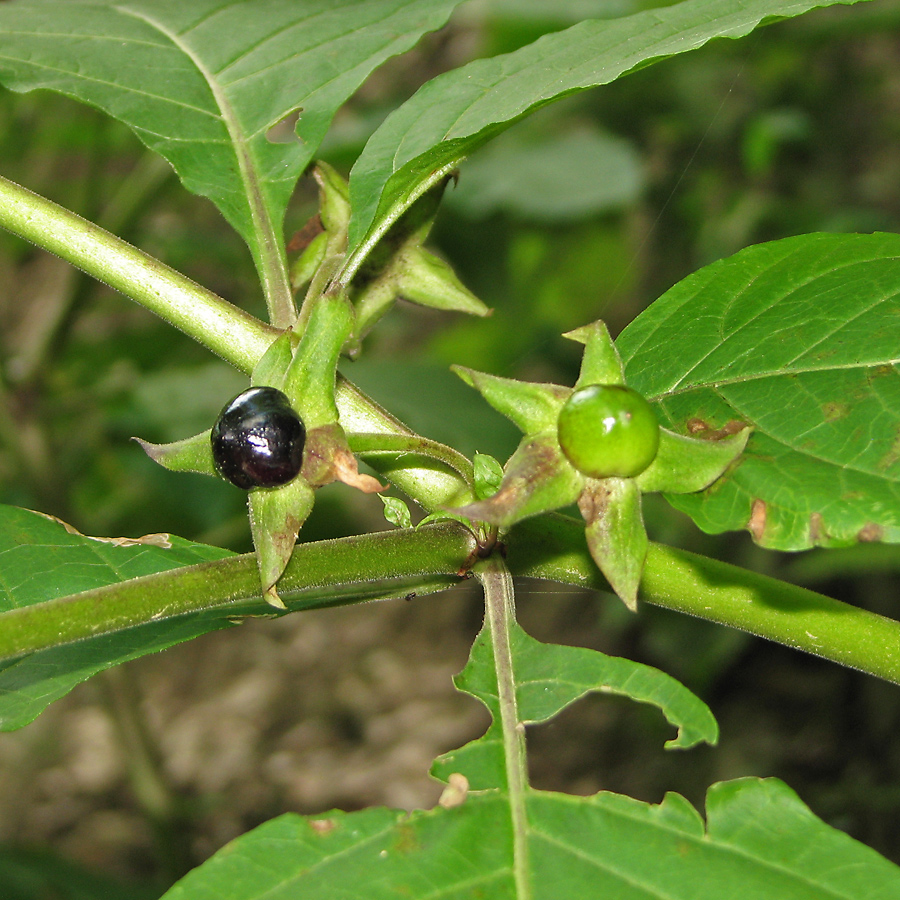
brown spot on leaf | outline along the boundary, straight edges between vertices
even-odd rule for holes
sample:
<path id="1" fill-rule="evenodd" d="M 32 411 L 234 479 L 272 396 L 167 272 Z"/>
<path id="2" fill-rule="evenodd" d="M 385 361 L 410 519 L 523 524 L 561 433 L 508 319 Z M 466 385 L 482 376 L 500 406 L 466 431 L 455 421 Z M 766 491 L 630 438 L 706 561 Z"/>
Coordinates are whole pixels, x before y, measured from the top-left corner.
<path id="1" fill-rule="evenodd" d="M 894 369 L 893 365 L 887 364 L 876 366 L 869 369 L 866 375 L 867 381 L 871 382 L 876 378 L 894 374 Z"/>
<path id="2" fill-rule="evenodd" d="M 851 412 L 851 405 L 845 402 L 833 401 L 822 404 L 822 411 L 825 421 L 834 421 L 846 417 Z"/>
<path id="3" fill-rule="evenodd" d="M 722 428 L 708 432 L 708 433 L 701 436 L 706 440 L 715 441 L 724 439 L 732 436 L 738 433 L 747 427 L 747 423 L 739 420 L 729 420 Z"/>
<path id="4" fill-rule="evenodd" d="M 336 823 L 331 819 L 315 819 L 308 822 L 310 828 L 318 834 L 323 835 L 331 833 L 336 827 Z"/>
<path id="5" fill-rule="evenodd" d="M 763 537 L 766 525 L 767 511 L 766 502 L 758 498 L 753 500 L 750 517 L 747 525 L 747 529 L 751 534 L 756 542 L 760 542 Z"/>
<path id="6" fill-rule="evenodd" d="M 577 502 L 579 510 L 585 522 L 589 525 L 600 519 L 605 515 L 609 505 L 611 493 L 605 479 L 591 479 L 588 487 L 580 495 Z"/>
<path id="7" fill-rule="evenodd" d="M 396 826 L 393 849 L 403 855 L 408 855 L 413 853 L 420 849 L 419 841 L 416 833 L 412 826 L 406 822 L 401 822 Z"/>
<path id="8" fill-rule="evenodd" d="M 688 420 L 686 424 L 688 432 L 691 434 L 699 434 L 710 430 L 711 426 L 703 420 L 698 418 L 693 418 Z"/>
<path id="9" fill-rule="evenodd" d="M 818 545 L 822 539 L 823 531 L 823 518 L 821 513 L 815 512 L 810 515 L 809 536 L 810 543 L 814 545 Z"/>
<path id="10" fill-rule="evenodd" d="M 869 522 L 857 533 L 857 540 L 860 542 L 877 542 L 883 540 L 883 528 L 879 525 L 873 522 Z"/>
<path id="11" fill-rule="evenodd" d="M 893 467 L 900 459 L 900 428 L 895 433 L 888 452 L 878 461 L 877 468 L 881 471 L 885 471 Z"/>
<path id="12" fill-rule="evenodd" d="M 704 440 L 716 441 L 726 438 L 738 433 L 747 427 L 747 423 L 739 420 L 729 420 L 723 427 L 716 429 L 710 424 L 704 420 L 697 418 L 693 418 L 687 421 L 686 426 L 689 433 Z"/>

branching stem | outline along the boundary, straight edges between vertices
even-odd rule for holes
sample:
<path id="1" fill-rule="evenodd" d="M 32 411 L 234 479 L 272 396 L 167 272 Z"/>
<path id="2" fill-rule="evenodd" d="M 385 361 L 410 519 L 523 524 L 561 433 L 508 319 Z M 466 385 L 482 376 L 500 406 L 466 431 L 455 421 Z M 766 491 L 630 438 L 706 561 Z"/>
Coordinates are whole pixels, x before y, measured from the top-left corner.
<path id="1" fill-rule="evenodd" d="M 136 301 L 240 369 L 249 373 L 279 332 L 152 257 L 74 213 L 8 180 L 0 178 L 0 226 L 64 259 L 85 272 Z"/>

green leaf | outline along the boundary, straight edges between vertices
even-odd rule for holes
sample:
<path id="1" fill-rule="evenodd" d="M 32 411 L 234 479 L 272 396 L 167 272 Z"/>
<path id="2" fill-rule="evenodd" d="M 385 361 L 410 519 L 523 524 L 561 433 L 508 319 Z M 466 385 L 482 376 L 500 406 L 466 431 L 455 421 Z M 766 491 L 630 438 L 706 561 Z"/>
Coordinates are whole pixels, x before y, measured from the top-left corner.
<path id="1" fill-rule="evenodd" d="M 378 494 L 384 506 L 384 517 L 387 522 L 401 528 L 408 528 L 412 526 L 411 514 L 409 509 L 405 502 L 400 498 Z"/>
<path id="2" fill-rule="evenodd" d="M 175 568 L 231 556 L 230 552 L 189 542 L 173 536 L 159 535 L 158 544 L 170 543 L 169 547 L 140 543 L 124 546 L 81 535 L 59 521 L 29 510 L 0 506 L 0 554 L 4 560 L 0 588 L 0 612 L 24 608 L 52 599 Z M 147 623 L 122 635 L 106 635 L 64 647 L 47 649 L 17 660 L 0 663 L 0 731 L 18 728 L 35 718 L 44 707 L 102 669 L 165 648 L 229 624 L 223 619 L 216 621 L 194 617 Z"/>
<path id="3" fill-rule="evenodd" d="M 337 110 L 378 64 L 410 48 L 424 33 L 441 26 L 458 0 L 308 0 L 298 3 L 262 0 L 18 0 L 0 5 L 0 82 L 15 91 L 49 88 L 99 108 L 129 125 L 146 145 L 167 158 L 189 190 L 211 199 L 249 244 L 261 273 L 277 268 L 285 278 L 281 228 L 285 209 L 298 177 L 311 160 Z M 271 142 L 267 133 L 291 113 L 299 112 L 296 141 Z"/>
<path id="4" fill-rule="evenodd" d="M 552 384 L 525 382 L 493 375 L 462 366 L 455 365 L 450 369 L 466 383 L 481 393 L 485 400 L 498 411 L 513 422 L 527 435 L 548 431 L 555 431 L 561 407 L 571 393 L 571 389 Z"/>
<path id="5" fill-rule="evenodd" d="M 342 348 L 353 327 L 353 310 L 344 295 L 330 295 L 318 298 L 313 307 L 308 322 L 285 375 L 283 388 L 302 418 L 308 430 L 337 423 L 339 416 L 335 401 L 335 384 L 337 365 Z"/>
<path id="6" fill-rule="evenodd" d="M 172 443 L 160 444 L 151 443 L 140 438 L 133 438 L 153 461 L 171 471 L 199 473 L 215 477 L 220 477 L 216 469 L 211 446 L 211 428 L 201 433 Z"/>
<path id="7" fill-rule="evenodd" d="M 578 501 L 578 505 L 586 524 L 586 538 L 592 557 L 615 592 L 632 612 L 637 612 L 637 594 L 644 567 L 648 545 L 648 540 L 642 517 L 641 492 L 635 480 L 630 478 L 589 479 Z"/>
<path id="8" fill-rule="evenodd" d="M 293 357 L 292 332 L 286 331 L 276 338 L 254 368 L 251 380 L 252 386 L 268 386 L 283 390 L 285 376 Z"/>
<path id="9" fill-rule="evenodd" d="M 56 519 L 38 512 L 7 506 L 0 506 L 0 554 L 3 558 L 3 578 L 0 584 L 0 613 L 29 606 L 52 598 L 71 594 L 170 569 L 233 556 L 230 551 L 194 543 L 166 534 L 150 535 L 135 539 L 89 537 Z"/>
<path id="10" fill-rule="evenodd" d="M 886 900 L 900 892 L 900 869 L 878 854 L 816 818 L 788 787 L 776 780 L 748 778 L 712 786 L 706 799 L 707 823 L 681 795 L 668 794 L 658 806 L 606 792 L 588 798 L 530 791 L 526 800 L 528 871 L 532 900 L 666 898 L 670 900 L 716 900 L 734 896 L 746 900 Z M 461 806 L 409 813 L 377 808 L 351 813 L 333 811 L 317 816 L 282 815 L 232 842 L 165 894 L 163 900 L 320 900 L 325 897 L 374 900 L 483 897 L 492 900 L 519 900 L 513 880 L 513 840 L 508 809 L 501 795 L 469 796 Z"/>
<path id="11" fill-rule="evenodd" d="M 585 345 L 578 379 L 575 385 L 576 389 L 594 384 L 609 385 L 622 385 L 624 381 L 621 359 L 605 323 L 601 319 L 571 331 L 562 336 Z"/>
<path id="12" fill-rule="evenodd" d="M 431 80 L 388 118 L 369 141 L 350 175 L 351 205 L 354 211 L 349 238 L 351 252 L 372 242 L 430 184 L 458 165 L 465 157 L 523 117 L 557 99 L 614 80 L 627 73 L 672 56 L 697 48 L 717 37 L 739 38 L 765 22 L 798 15 L 812 9 L 856 0 L 761 0 L 737 4 L 731 0 L 687 0 L 665 8 L 650 10 L 614 20 L 587 20 L 563 31 L 550 34 L 515 52 L 474 62 Z"/>
<path id="13" fill-rule="evenodd" d="M 546 721 L 586 694 L 596 692 L 630 697 L 636 701 L 657 706 L 671 724 L 678 728 L 678 735 L 666 743 L 667 748 L 689 748 L 703 741 L 714 745 L 718 738 L 718 727 L 708 707 L 672 677 L 651 667 L 622 658 L 611 657 L 588 648 L 544 644 L 531 637 L 517 625 L 512 625 L 511 642 L 517 682 L 516 691 L 520 719 L 527 724 Z M 506 784 L 497 695 L 498 689 L 489 634 L 485 626 L 476 639 L 467 666 L 454 681 L 459 689 L 480 699 L 490 710 L 494 721 L 484 736 L 439 758 L 431 772 L 444 781 L 453 771 L 466 776 L 473 790 L 485 790 Z"/>
<path id="14" fill-rule="evenodd" d="M 745 447 L 750 435 L 750 428 L 742 428 L 733 434 L 723 434 L 714 440 L 702 440 L 676 434 L 666 429 L 660 429 L 660 443 L 657 455 L 649 467 L 636 477 L 636 483 L 643 492 L 663 491 L 673 493 L 691 493 L 703 490 L 724 474 L 728 467 L 737 461 Z"/>
<path id="15" fill-rule="evenodd" d="M 481 500 L 488 498 L 498 490 L 503 478 L 503 467 L 495 458 L 487 454 L 475 453 L 473 460 L 473 476 L 476 499 Z"/>
<path id="16" fill-rule="evenodd" d="M 900 235 L 805 235 L 753 247 L 703 269 L 669 290 L 624 331 L 618 341 L 629 384 L 657 403 L 661 422 L 675 431 L 702 437 L 723 436 L 744 422 L 755 430 L 735 467 L 703 493 L 669 496 L 670 502 L 690 515 L 703 530 L 714 532 L 747 528 L 762 546 L 794 551 L 817 545 L 836 546 L 871 540 L 900 541 L 900 298 Z"/>
<path id="17" fill-rule="evenodd" d="M 262 592 L 268 603 L 277 609 L 286 609 L 285 603 L 278 596 L 276 585 L 291 558 L 299 532 L 312 510 L 315 498 L 313 488 L 300 476 L 279 488 L 251 490 L 248 497 L 251 531 L 259 565 Z"/>

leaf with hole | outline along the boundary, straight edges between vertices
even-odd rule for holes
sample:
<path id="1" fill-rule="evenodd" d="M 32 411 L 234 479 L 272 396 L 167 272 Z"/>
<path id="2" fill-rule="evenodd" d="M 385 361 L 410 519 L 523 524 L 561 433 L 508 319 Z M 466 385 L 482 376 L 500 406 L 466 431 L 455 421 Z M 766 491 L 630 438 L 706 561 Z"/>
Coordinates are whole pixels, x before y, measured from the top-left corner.
<path id="1" fill-rule="evenodd" d="M 0 5 L 0 83 L 18 92 L 49 88 L 101 109 L 128 125 L 146 145 L 168 159 L 188 189 L 212 200 L 248 243 L 261 273 L 284 266 L 281 229 L 284 212 L 298 177 L 312 159 L 336 111 L 379 64 L 413 46 L 423 34 L 441 26 L 458 0 L 315 0 L 298 3 L 264 0 L 18 0 Z M 268 133 L 291 113 L 297 113 L 296 139 L 273 143 Z"/>

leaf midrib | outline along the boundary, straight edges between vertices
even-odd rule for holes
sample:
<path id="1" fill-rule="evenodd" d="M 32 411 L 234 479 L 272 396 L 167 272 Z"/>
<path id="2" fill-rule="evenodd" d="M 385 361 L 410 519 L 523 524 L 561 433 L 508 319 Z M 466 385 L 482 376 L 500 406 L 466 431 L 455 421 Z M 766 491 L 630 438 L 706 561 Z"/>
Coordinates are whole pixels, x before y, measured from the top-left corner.
<path id="1" fill-rule="evenodd" d="M 119 12 L 143 22 L 163 35 L 190 60 L 206 83 L 219 110 L 221 119 L 227 130 L 235 158 L 257 245 L 255 255 L 258 265 L 272 325 L 288 327 L 293 319 L 293 306 L 283 257 L 276 229 L 263 199 L 262 185 L 255 169 L 249 148 L 251 138 L 245 134 L 222 85 L 189 44 L 177 34 L 149 15 L 124 7 L 117 7 Z"/>
<path id="2" fill-rule="evenodd" d="M 693 383 L 680 388 L 675 388 L 648 395 L 647 400 L 658 401 L 697 390 L 707 389 L 716 390 L 721 387 L 730 385 L 747 383 L 768 378 L 782 377 L 819 372 L 829 372 L 859 369 L 867 369 L 879 366 L 900 364 L 900 357 L 892 359 L 885 359 L 843 364 L 834 364 L 818 366 L 809 366 L 801 368 L 780 368 L 729 378 L 717 379 Z"/>

